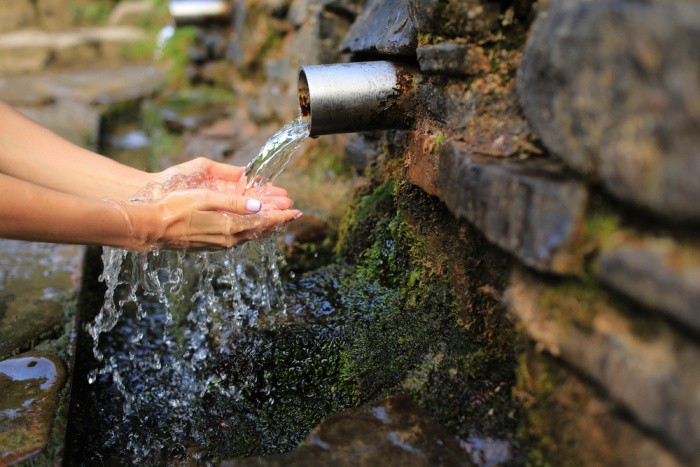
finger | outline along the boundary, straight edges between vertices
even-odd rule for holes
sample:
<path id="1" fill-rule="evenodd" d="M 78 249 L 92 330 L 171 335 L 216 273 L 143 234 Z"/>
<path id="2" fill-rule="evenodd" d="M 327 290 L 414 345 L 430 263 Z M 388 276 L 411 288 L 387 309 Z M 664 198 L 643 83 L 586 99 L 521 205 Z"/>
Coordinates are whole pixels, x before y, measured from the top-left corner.
<path id="1" fill-rule="evenodd" d="M 260 211 L 262 207 L 262 201 L 254 198 L 243 196 L 232 195 L 209 190 L 197 190 L 200 197 L 201 198 L 197 204 L 197 209 L 204 211 L 222 211 L 242 215 L 256 213 Z"/>
<path id="2" fill-rule="evenodd" d="M 271 211 L 265 211 L 254 215 L 242 217 L 240 222 L 238 233 L 247 230 L 269 230 L 298 218 L 301 217 L 301 211 L 297 210 L 273 210 Z"/>
<path id="3" fill-rule="evenodd" d="M 294 203 L 292 199 L 285 197 L 276 196 L 274 197 L 266 196 L 261 198 L 263 211 L 276 210 L 286 210 L 292 207 Z"/>

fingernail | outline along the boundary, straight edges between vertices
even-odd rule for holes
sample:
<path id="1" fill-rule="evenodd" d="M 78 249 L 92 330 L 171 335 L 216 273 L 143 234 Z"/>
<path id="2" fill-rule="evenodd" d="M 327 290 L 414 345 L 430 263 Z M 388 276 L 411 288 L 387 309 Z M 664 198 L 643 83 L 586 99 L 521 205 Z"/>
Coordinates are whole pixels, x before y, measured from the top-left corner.
<path id="1" fill-rule="evenodd" d="M 297 220 L 303 216 L 303 212 L 299 212 L 298 214 L 294 216 L 293 220 Z"/>
<path id="2" fill-rule="evenodd" d="M 254 199 L 249 199 L 247 200 L 246 201 L 246 209 L 251 212 L 256 212 L 260 211 L 262 205 L 261 201 Z"/>

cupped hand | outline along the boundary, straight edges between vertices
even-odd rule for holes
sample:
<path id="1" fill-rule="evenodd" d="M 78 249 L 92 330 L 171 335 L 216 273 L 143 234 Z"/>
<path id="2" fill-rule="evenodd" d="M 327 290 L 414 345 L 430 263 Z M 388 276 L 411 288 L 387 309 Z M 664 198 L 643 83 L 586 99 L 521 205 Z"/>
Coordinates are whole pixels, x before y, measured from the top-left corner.
<path id="1" fill-rule="evenodd" d="M 276 195 L 261 196 L 261 204 L 256 203 L 254 198 L 206 189 L 187 190 L 175 191 L 156 201 L 134 204 L 127 203 L 123 205 L 131 223 L 133 234 L 133 249 L 143 251 L 155 248 L 211 250 L 228 248 L 261 235 L 301 216 L 301 211 L 290 209 L 292 203 L 289 197 L 281 195 L 282 191 L 275 190 Z"/>
<path id="2" fill-rule="evenodd" d="M 227 183 L 237 183 L 243 176 L 245 172 L 245 168 L 228 164 L 216 162 L 203 157 L 199 157 L 189 161 L 176 165 L 157 173 L 152 174 L 152 181 L 163 184 L 167 183 L 173 177 L 177 175 L 182 175 L 186 176 L 200 173 L 205 175 L 208 179 L 216 182 Z"/>

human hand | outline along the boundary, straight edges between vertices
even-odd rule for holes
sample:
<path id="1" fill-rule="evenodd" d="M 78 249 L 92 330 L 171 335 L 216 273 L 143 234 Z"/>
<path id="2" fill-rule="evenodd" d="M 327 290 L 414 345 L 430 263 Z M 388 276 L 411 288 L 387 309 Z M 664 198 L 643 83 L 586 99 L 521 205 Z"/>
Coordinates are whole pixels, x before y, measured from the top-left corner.
<path id="1" fill-rule="evenodd" d="M 175 191 L 165 195 L 162 199 L 140 203 L 118 203 L 130 227 L 132 240 L 130 249 L 144 251 L 155 248 L 209 250 L 224 249 L 255 238 L 285 223 L 300 217 L 301 211 L 289 209 L 293 204 L 282 189 L 275 190 L 275 194 L 284 192 L 286 196 L 272 196 L 264 209 L 265 204 L 252 202 L 252 198 L 224 193 L 204 188 Z"/>
<path id="2" fill-rule="evenodd" d="M 257 186 L 249 186 L 245 177 L 245 168 L 228 164 L 218 163 L 204 157 L 200 157 L 171 167 L 161 172 L 152 174 L 149 185 L 162 187 L 164 191 L 173 190 L 168 185 L 184 184 L 181 188 L 206 187 L 222 192 L 256 199 L 262 202 L 262 207 L 264 211 L 272 209 L 288 209 L 292 205 L 286 190 L 268 183 Z M 191 179 L 191 183 L 187 183 L 187 179 Z"/>

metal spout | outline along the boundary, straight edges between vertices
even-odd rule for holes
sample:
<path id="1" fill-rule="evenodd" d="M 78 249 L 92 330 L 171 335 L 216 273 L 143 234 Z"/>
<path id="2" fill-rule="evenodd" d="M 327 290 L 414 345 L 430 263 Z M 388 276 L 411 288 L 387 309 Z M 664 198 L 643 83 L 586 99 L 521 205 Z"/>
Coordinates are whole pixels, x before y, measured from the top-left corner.
<path id="1" fill-rule="evenodd" d="M 417 72 L 414 68 L 401 64 L 383 61 L 373 61 L 337 64 L 305 66 L 299 68 L 298 91 L 301 115 L 310 118 L 310 136 L 387 129 L 399 129 L 409 127 L 413 120 Z"/>

